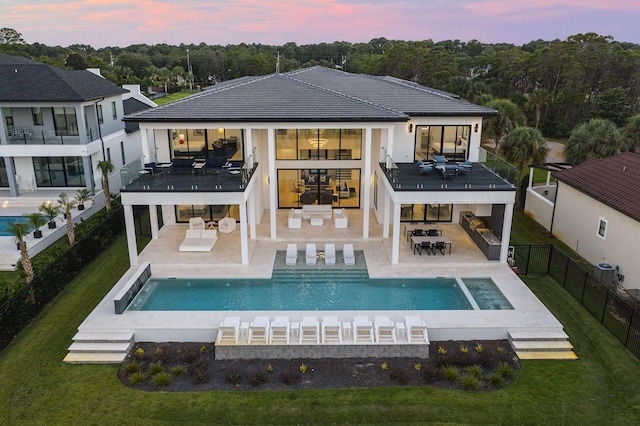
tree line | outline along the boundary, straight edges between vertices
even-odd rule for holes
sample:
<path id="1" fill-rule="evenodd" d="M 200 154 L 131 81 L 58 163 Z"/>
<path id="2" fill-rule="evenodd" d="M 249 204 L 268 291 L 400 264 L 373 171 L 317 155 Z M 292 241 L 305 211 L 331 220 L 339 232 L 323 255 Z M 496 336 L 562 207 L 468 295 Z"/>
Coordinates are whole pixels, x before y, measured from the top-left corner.
<path id="1" fill-rule="evenodd" d="M 456 94 L 471 102 L 486 105 L 493 101 L 505 99 L 513 102 L 522 113 L 527 125 L 537 128 L 547 136 L 567 137 L 575 126 L 592 118 L 611 120 L 618 128 L 624 127 L 630 117 L 640 112 L 640 45 L 616 41 L 611 37 L 592 33 L 572 35 L 565 40 L 535 40 L 521 46 L 505 43 L 488 44 L 477 41 L 446 40 L 442 42 L 389 40 L 385 38 L 376 38 L 366 43 L 337 42 L 301 45 L 291 42 L 278 46 L 260 44 L 212 45 L 203 42 L 196 45 L 136 44 L 125 47 L 108 47 L 96 49 L 89 45 L 75 44 L 67 47 L 49 46 L 40 43 L 26 44 L 15 30 L 0 28 L 0 51 L 27 56 L 35 60 L 68 69 L 100 68 L 105 77 L 117 84 L 139 84 L 143 87 L 158 86 L 171 91 L 192 87 L 201 88 L 237 77 L 290 71 L 308 66 L 319 65 L 343 69 L 348 72 L 393 76 Z"/>

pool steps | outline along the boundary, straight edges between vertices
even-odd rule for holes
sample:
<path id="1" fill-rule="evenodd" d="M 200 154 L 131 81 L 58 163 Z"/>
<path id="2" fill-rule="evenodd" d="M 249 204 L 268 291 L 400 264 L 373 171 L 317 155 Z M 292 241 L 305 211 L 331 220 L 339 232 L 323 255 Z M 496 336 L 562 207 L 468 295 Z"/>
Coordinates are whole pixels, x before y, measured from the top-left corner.
<path id="1" fill-rule="evenodd" d="M 546 330 L 524 330 L 510 330 L 508 339 L 517 356 L 521 360 L 540 360 L 544 359 L 551 360 L 574 360 L 579 358 L 573 351 L 574 347 L 568 340 L 568 336 L 564 331 L 556 329 Z"/>
<path id="2" fill-rule="evenodd" d="M 80 331 L 74 336 L 72 344 L 67 355 L 64 359 L 65 363 L 103 364 L 114 363 L 122 363 L 129 352 L 134 342 L 134 332 L 102 332 L 98 331 L 90 332 L 84 332 Z"/>

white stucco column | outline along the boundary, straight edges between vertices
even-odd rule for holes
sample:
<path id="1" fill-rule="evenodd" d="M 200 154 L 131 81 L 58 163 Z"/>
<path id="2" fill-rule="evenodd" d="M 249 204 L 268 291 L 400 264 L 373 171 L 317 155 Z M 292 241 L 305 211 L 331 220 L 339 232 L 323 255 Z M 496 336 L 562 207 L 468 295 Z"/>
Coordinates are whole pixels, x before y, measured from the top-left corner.
<path id="1" fill-rule="evenodd" d="M 393 158 L 394 154 L 393 149 L 394 151 L 394 129 L 395 128 L 391 127 L 387 130 L 387 150 L 386 152 L 389 157 Z M 386 157 L 385 159 L 381 159 L 388 166 L 386 167 L 390 167 L 390 163 L 389 165 Z"/>
<path id="2" fill-rule="evenodd" d="M 393 203 L 393 222 L 392 245 L 392 256 L 391 263 L 395 265 L 399 263 L 399 255 L 400 233 L 400 217 L 401 203 Z"/>
<path id="3" fill-rule="evenodd" d="M 389 229 L 390 211 L 391 207 L 390 205 L 391 201 L 390 194 L 385 189 L 384 193 L 384 197 L 383 220 L 383 238 L 389 238 Z"/>
<path id="4" fill-rule="evenodd" d="M 364 161 L 364 166 L 361 193 L 363 194 L 362 201 L 363 221 L 362 219 L 363 227 L 363 238 L 369 238 L 369 222 L 370 198 L 372 183 L 371 168 L 372 154 L 371 152 L 372 148 L 372 129 L 368 126 L 365 130 L 365 139 L 364 152 L 365 156 Z"/>
<path id="5" fill-rule="evenodd" d="M 93 192 L 95 189 L 94 180 L 92 170 L 92 164 L 90 156 L 86 155 L 82 157 L 84 172 L 85 180 L 87 188 L 88 189 Z"/>
<path id="6" fill-rule="evenodd" d="M 84 108 L 83 106 L 79 106 L 74 108 L 74 110 L 77 122 L 79 136 L 81 144 L 86 144 L 91 141 L 87 134 L 87 124 L 85 119 Z M 101 126 L 97 121 L 97 110 L 94 110 L 95 117 L 97 126 Z M 93 106 L 97 109 L 99 104 L 96 102 Z M 91 135 L 97 139 L 98 139 L 98 134 L 94 134 L 96 135 Z M 90 132 L 93 129 L 89 129 Z"/>
<path id="7" fill-rule="evenodd" d="M 158 239 L 159 224 L 158 220 L 157 207 L 156 205 L 149 205 L 150 222 L 151 230 L 151 235 L 154 240 Z"/>
<path id="8" fill-rule="evenodd" d="M 133 213 L 133 209 L 131 205 L 124 205 L 125 224 L 126 230 L 128 251 L 129 251 L 130 266 L 136 265 L 138 260 L 137 248 L 135 230 L 134 218 Z"/>
<path id="9" fill-rule="evenodd" d="M 272 239 L 276 239 L 277 233 L 276 219 L 277 205 L 277 185 L 275 159 L 276 158 L 275 137 L 275 131 L 273 128 L 269 128 L 267 132 L 268 140 L 268 168 L 269 190 L 270 232 Z"/>
<path id="10" fill-rule="evenodd" d="M 503 221 L 502 238 L 501 242 L 500 263 L 507 263 L 508 250 L 510 239 L 510 233 L 512 224 L 514 203 L 509 203 L 505 205 L 505 212 Z"/>
<path id="11" fill-rule="evenodd" d="M 242 265 L 249 265 L 249 253 L 248 249 L 247 226 L 247 206 L 246 202 L 239 205 L 240 219 L 240 229 L 241 251 Z"/>
<path id="12" fill-rule="evenodd" d="M 254 203 L 252 198 L 250 198 L 247 202 L 247 207 L 249 218 L 248 223 L 249 221 L 249 237 L 252 239 L 256 239 L 256 218 L 255 203 Z"/>
<path id="13" fill-rule="evenodd" d="M 528 186 L 530 189 L 533 185 L 533 176 L 534 168 L 532 167 L 530 167 L 529 175 L 529 179 Z"/>
<path id="14" fill-rule="evenodd" d="M 147 129 L 143 128 L 140 129 L 141 142 L 142 146 L 143 164 L 141 164 L 141 168 L 144 164 L 145 163 L 153 162 L 149 147 L 148 142 L 148 138 Z"/>
<path id="15" fill-rule="evenodd" d="M 13 157 L 4 157 L 4 160 L 6 169 L 10 192 L 10 197 L 18 197 L 19 195 L 18 185 L 15 168 L 13 160 Z"/>
<path id="16" fill-rule="evenodd" d="M 257 159 L 253 157 L 253 147 L 252 130 L 251 128 L 247 128 L 244 132 L 245 151 L 244 151 L 246 156 L 251 156 L 252 160 L 252 163 L 248 165 L 252 167 L 253 167 Z"/>

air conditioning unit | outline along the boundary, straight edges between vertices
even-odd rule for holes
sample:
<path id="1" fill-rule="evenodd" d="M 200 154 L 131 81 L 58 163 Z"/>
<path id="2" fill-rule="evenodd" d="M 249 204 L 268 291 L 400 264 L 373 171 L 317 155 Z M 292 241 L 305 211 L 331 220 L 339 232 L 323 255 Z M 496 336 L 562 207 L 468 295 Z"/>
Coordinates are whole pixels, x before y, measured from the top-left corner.
<path id="1" fill-rule="evenodd" d="M 617 271 L 616 266 L 606 263 L 602 263 L 596 265 L 594 269 L 594 275 L 597 280 L 604 285 L 607 286 L 613 285 L 615 280 Z"/>

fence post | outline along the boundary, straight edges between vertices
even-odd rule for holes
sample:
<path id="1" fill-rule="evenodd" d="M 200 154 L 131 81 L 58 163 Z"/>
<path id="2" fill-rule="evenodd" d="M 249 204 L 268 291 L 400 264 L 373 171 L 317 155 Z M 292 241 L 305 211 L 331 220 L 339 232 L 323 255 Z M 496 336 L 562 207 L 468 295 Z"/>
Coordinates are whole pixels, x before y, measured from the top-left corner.
<path id="1" fill-rule="evenodd" d="M 565 268 L 562 285 L 566 290 L 566 283 L 568 271 L 569 264 L 569 260 L 568 256 L 564 255 L 565 261 Z"/>
<path id="2" fill-rule="evenodd" d="M 546 272 L 547 275 L 549 275 L 551 261 L 554 249 L 555 249 L 555 246 L 551 245 L 549 245 L 550 249 L 549 248 L 549 253 L 547 261 Z"/>
<path id="3" fill-rule="evenodd" d="M 528 252 L 526 268 L 525 275 L 528 275 L 529 268 L 531 255 L 532 247 L 531 243 L 529 246 L 528 244 Z"/>
<path id="4" fill-rule="evenodd" d="M 608 301 L 610 292 L 611 291 L 607 289 L 607 291 L 602 313 L 601 320 L 600 319 L 601 324 L 603 324 L 605 315 L 606 313 L 606 306 L 608 305 Z"/>
<path id="5" fill-rule="evenodd" d="M 585 270 L 584 272 L 583 289 L 582 291 L 580 303 L 583 307 L 584 305 L 584 297 L 586 290 L 587 281 L 589 276 L 587 272 Z"/>

